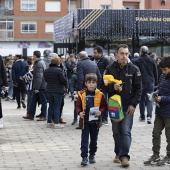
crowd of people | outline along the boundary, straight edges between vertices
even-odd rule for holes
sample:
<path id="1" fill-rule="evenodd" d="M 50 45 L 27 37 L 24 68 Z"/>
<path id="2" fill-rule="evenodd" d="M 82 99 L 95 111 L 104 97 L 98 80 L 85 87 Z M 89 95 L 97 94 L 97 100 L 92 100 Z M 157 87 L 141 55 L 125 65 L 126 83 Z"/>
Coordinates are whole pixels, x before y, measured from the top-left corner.
<path id="1" fill-rule="evenodd" d="M 99 128 L 103 125 L 108 125 L 109 112 L 108 101 L 114 95 L 120 96 L 123 115 L 122 120 L 118 121 L 111 120 L 112 126 L 113 137 L 115 145 L 115 157 L 113 162 L 120 163 L 124 167 L 130 166 L 129 162 L 130 158 L 129 152 L 131 144 L 131 131 L 133 124 L 134 113 L 137 105 L 139 104 L 140 115 L 139 120 L 141 123 L 147 121 L 148 125 L 152 123 L 153 104 L 156 103 L 156 113 L 153 132 L 153 154 L 150 159 L 144 162 L 145 165 L 152 164 L 163 165 L 161 164 L 170 163 L 170 138 L 169 134 L 170 104 L 170 55 L 160 58 L 154 53 L 149 54 L 149 50 L 147 46 L 141 46 L 139 53 L 135 53 L 132 59 L 129 58 L 129 48 L 125 43 L 117 46 L 115 53 L 108 56 L 104 56 L 102 47 L 98 46 L 94 48 L 92 57 L 89 57 L 86 51 L 81 51 L 76 58 L 74 54 L 71 54 L 67 57 L 63 55 L 59 57 L 56 53 L 52 53 L 50 50 L 45 50 L 42 58 L 40 51 L 34 51 L 33 56 L 23 60 L 21 55 L 15 55 L 14 59 L 10 54 L 3 63 L 2 57 L 0 57 L 0 84 L 2 88 L 1 93 L 8 89 L 8 94 L 5 100 L 16 100 L 17 105 L 17 109 L 26 108 L 26 114 L 23 119 L 33 121 L 35 117 L 37 105 L 41 105 L 41 113 L 36 116 L 38 121 L 47 121 L 47 128 L 63 129 L 66 122 L 62 119 L 65 95 L 69 94 L 74 102 L 74 112 L 72 125 L 78 124 L 77 129 L 82 129 L 81 142 L 81 154 L 82 160 L 81 165 L 85 166 L 89 163 L 96 163 L 95 156 L 97 149 L 97 141 L 99 132 Z M 165 127 L 167 142 L 167 155 L 162 161 L 160 158 L 160 140 L 162 131 Z M 122 82 L 121 84 L 116 82 L 111 82 L 106 85 L 102 75 L 108 75 Z M 0 128 L 3 128 L 3 123 L 2 106 L 0 100 Z M 112 108 L 115 112 L 116 107 Z M 90 144 L 88 143 L 89 139 L 90 134 Z M 27 97 L 27 103 L 24 101 Z M 145 107 L 147 111 L 145 115 Z M 79 114 L 79 123 L 78 121 Z"/>

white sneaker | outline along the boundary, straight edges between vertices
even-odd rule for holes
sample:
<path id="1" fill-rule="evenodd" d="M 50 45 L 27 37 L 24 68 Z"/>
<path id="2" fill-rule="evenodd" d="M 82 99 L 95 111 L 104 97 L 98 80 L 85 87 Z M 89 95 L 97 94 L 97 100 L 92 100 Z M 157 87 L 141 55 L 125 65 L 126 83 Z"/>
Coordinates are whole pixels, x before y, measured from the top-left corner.
<path id="1" fill-rule="evenodd" d="M 150 124 L 151 124 L 151 118 L 149 117 L 147 117 L 147 123 Z"/>
<path id="2" fill-rule="evenodd" d="M 64 128 L 64 125 L 58 124 L 54 124 L 54 129 L 60 129 Z"/>
<path id="3" fill-rule="evenodd" d="M 4 124 L 3 123 L 3 118 L 1 118 L 0 121 L 0 128 L 3 128 Z"/>

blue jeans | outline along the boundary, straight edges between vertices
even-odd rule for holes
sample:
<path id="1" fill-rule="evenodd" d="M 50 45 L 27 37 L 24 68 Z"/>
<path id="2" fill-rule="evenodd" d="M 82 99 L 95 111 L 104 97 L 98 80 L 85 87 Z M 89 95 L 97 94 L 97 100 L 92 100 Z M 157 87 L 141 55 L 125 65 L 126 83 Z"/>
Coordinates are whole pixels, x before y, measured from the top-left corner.
<path id="1" fill-rule="evenodd" d="M 108 110 L 106 110 L 104 114 L 102 116 L 102 121 L 108 121 Z M 102 93 L 105 95 L 106 101 L 108 101 L 108 94 L 105 92 Z"/>
<path id="2" fill-rule="evenodd" d="M 12 82 L 9 82 L 9 83 L 8 96 L 13 97 L 13 86 Z"/>
<path id="3" fill-rule="evenodd" d="M 113 136 L 115 143 L 115 148 L 114 152 L 115 152 L 117 156 L 118 154 L 120 161 L 122 158 L 123 157 L 128 157 L 126 158 L 130 159 L 129 152 L 131 144 L 131 131 L 133 123 L 133 116 L 130 116 L 125 113 L 124 112 L 124 116 L 125 116 L 123 120 L 122 121 L 117 123 L 117 122 L 112 121 L 112 126 Z"/>
<path id="4" fill-rule="evenodd" d="M 48 116 L 47 123 L 51 123 L 54 116 L 55 123 L 58 124 L 59 122 L 60 113 L 61 103 L 63 98 L 63 94 L 59 93 L 47 93 L 49 104 L 48 112 Z"/>
<path id="5" fill-rule="evenodd" d="M 74 101 L 74 121 L 78 122 L 77 121 L 78 115 L 76 111 L 76 101 Z"/>
<path id="6" fill-rule="evenodd" d="M 148 117 L 152 118 L 153 102 L 154 101 L 150 101 L 147 95 L 147 93 L 152 93 L 154 90 L 154 84 L 152 83 L 148 83 L 150 84 L 145 84 L 147 85 L 143 86 L 142 93 L 139 105 L 140 113 L 140 118 L 144 120 L 145 118 L 145 107 L 147 107 L 147 117 Z"/>
<path id="7" fill-rule="evenodd" d="M 41 115 L 42 117 L 46 117 L 47 109 L 47 105 L 46 94 L 44 89 L 39 89 L 39 91 L 40 92 L 36 93 L 33 91 L 31 98 L 31 102 L 29 106 L 29 114 L 31 117 L 35 117 L 34 116 L 36 112 L 36 107 L 37 101 L 39 98 L 41 105 Z"/>
<path id="8" fill-rule="evenodd" d="M 96 124 L 97 123 L 91 123 L 87 122 L 89 123 L 85 123 L 84 129 L 82 129 L 81 142 L 81 156 L 82 158 L 87 157 L 88 157 L 88 146 L 90 147 L 90 151 L 89 152 L 91 156 L 94 156 L 97 150 L 97 142 L 99 129 Z M 90 145 L 89 142 L 89 133 L 90 135 Z"/>

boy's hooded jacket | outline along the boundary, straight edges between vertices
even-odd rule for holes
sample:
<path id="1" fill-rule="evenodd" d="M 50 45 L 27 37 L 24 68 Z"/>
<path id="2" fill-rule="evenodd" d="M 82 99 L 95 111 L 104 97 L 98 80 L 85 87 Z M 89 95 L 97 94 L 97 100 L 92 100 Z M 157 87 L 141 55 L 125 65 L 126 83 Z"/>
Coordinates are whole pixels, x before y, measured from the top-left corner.
<path id="1" fill-rule="evenodd" d="M 159 116 L 170 117 L 170 74 L 169 74 L 166 76 L 162 74 L 160 78 L 158 89 L 159 89 L 158 96 L 161 96 L 161 102 L 159 103 L 160 105 L 160 107 L 156 106 L 156 114 L 157 114 L 161 115 Z"/>
<path id="2" fill-rule="evenodd" d="M 96 89 L 95 91 L 94 98 L 94 106 L 92 107 L 99 107 L 99 111 L 101 111 L 101 114 L 104 114 L 107 108 L 107 103 L 104 95 L 100 90 Z M 78 92 L 78 98 L 76 104 L 76 110 L 78 114 L 83 111 L 86 113 L 84 114 L 88 114 L 86 110 L 86 106 L 85 101 L 86 103 L 85 99 L 86 101 L 86 94 L 87 90 L 85 89 L 84 89 Z M 82 124 L 83 126 L 82 128 L 84 128 L 84 123 L 84 119 L 82 120 L 83 122 Z M 97 124 L 97 121 L 96 122 Z"/>

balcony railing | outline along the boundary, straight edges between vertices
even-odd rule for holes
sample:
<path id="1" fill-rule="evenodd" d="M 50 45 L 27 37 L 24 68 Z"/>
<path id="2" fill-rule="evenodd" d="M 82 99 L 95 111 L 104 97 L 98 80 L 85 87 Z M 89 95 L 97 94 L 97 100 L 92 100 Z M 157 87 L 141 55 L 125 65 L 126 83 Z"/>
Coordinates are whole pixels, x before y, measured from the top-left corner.
<path id="1" fill-rule="evenodd" d="M 10 16 L 14 15 L 14 10 L 10 10 L 6 8 L 4 9 L 5 8 L 0 8 L 0 16 Z"/>
<path id="2" fill-rule="evenodd" d="M 0 40 L 3 39 L 13 39 L 13 34 L 14 34 L 13 30 L 11 31 L 12 30 L 8 31 L 4 30 L 6 31 L 2 30 L 0 30 Z"/>

